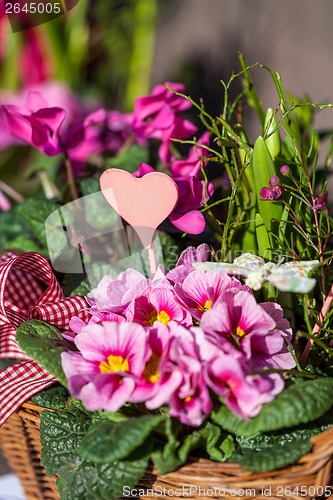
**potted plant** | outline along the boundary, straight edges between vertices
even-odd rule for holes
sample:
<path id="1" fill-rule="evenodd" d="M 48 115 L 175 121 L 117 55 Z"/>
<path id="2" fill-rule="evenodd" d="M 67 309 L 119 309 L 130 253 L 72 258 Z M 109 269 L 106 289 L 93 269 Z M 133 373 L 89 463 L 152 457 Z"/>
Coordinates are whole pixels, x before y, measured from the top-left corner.
<path id="1" fill-rule="evenodd" d="M 332 220 L 328 210 L 327 185 L 333 144 L 324 157 L 321 146 L 331 139 L 331 132 L 319 132 L 312 126 L 316 110 L 332 107 L 285 95 L 280 76 L 268 68 L 278 95 L 274 108 L 265 111 L 252 83 L 252 70 L 240 56 L 241 72 L 223 84 L 224 106 L 212 117 L 203 106 L 186 95 L 181 84 L 169 83 L 155 87 L 150 95 L 137 99 L 131 117 L 100 112 L 81 125 L 82 143 L 73 142 L 73 130 L 64 132 L 37 116 L 40 138 L 18 125 L 27 119 L 18 110 L 6 109 L 10 131 L 50 156 L 56 152 L 59 166 L 64 165 L 70 189 L 52 200 L 25 199 L 17 208 L 29 238 L 38 246 L 38 252 L 6 253 L 0 261 L 0 270 L 3 353 L 17 361 L 1 371 L 5 385 L 5 412 L 14 414 L 2 428 L 3 443 L 12 443 L 19 427 L 41 451 L 41 460 L 51 481 L 42 490 L 61 500 L 148 497 L 155 493 L 169 497 L 302 497 L 330 496 L 333 423 L 332 330 Z M 152 221 L 163 197 L 169 201 L 174 184 L 178 195 L 165 213 L 158 239 L 146 241 L 138 229 L 141 209 L 152 236 L 156 227 Z M 91 131 L 103 142 L 90 158 L 91 175 L 84 169 L 84 179 L 75 178 L 75 162 L 90 143 Z M 115 184 L 99 183 L 110 169 L 127 170 L 119 184 L 132 193 L 121 206 Z M 114 227 L 119 229 L 130 252 L 113 256 L 105 250 L 112 239 L 108 229 L 112 216 Z M 251 140 L 245 123 L 244 103 L 255 110 L 262 134 Z M 196 107 L 205 132 L 199 137 L 196 126 L 183 114 Z M 111 129 L 117 118 L 122 124 L 121 146 L 114 151 L 110 146 L 119 132 Z M 243 92 L 237 98 L 229 99 L 236 78 L 243 78 Z M 94 240 L 83 238 L 77 223 L 81 214 L 85 229 Z M 22 242 L 17 236 L 5 246 L 13 251 Z M 108 213 L 104 197 L 117 209 Z M 53 269 L 45 257 L 47 242 Z M 115 202 L 106 192 L 114 188 Z M 63 236 L 71 231 L 70 246 Z M 76 267 L 79 249 L 82 265 Z M 132 225 L 140 238 L 132 236 Z M 123 227 L 119 215 L 128 222 Z"/>

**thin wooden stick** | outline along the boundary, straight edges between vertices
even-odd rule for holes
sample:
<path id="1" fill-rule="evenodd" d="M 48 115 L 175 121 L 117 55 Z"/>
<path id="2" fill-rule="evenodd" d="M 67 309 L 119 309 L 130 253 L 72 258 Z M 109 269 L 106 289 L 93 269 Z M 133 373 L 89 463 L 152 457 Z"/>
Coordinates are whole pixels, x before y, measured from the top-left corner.
<path id="1" fill-rule="evenodd" d="M 314 336 L 318 336 L 317 335 L 320 331 L 324 322 L 326 316 L 333 301 L 333 284 L 328 295 L 324 303 L 320 313 L 319 315 L 318 322 L 314 327 L 312 332 Z M 300 361 L 300 363 L 304 363 L 306 362 L 309 355 L 309 353 L 314 342 L 313 338 L 309 339 L 302 354 Z"/>
<path id="2" fill-rule="evenodd" d="M 157 270 L 157 266 L 155 253 L 153 245 L 153 241 L 149 246 L 147 250 L 148 250 L 148 254 L 150 267 L 151 277 L 153 278 Z"/>

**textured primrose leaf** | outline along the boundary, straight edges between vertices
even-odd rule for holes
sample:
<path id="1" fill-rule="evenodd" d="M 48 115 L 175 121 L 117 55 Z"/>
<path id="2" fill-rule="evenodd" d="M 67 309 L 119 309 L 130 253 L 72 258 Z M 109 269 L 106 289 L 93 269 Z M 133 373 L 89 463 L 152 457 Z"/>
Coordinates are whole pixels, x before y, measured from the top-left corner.
<path id="1" fill-rule="evenodd" d="M 307 424 L 303 424 L 300 426 L 289 429 L 284 429 L 267 433 L 260 433 L 250 437 L 238 436 L 236 438 L 238 444 L 243 448 L 249 448 L 253 449 L 271 447 L 277 445 L 282 445 L 301 440 L 306 440 L 332 427 L 333 425 L 333 414 L 331 410 L 316 420 Z"/>
<path id="2" fill-rule="evenodd" d="M 92 462 L 76 460 L 74 464 L 70 464 L 60 469 L 57 485 L 61 500 L 116 500 L 123 495 L 124 485 L 131 489 L 136 485 L 145 472 L 147 468 L 150 449 L 141 448 L 141 456 L 135 457 L 128 461 L 123 461 L 113 462 L 109 464 L 97 465 Z"/>
<path id="3" fill-rule="evenodd" d="M 246 471 L 253 472 L 264 472 L 279 469 L 289 465 L 293 463 L 311 450 L 312 446 L 311 442 L 307 440 L 300 440 L 282 445 L 276 445 L 271 448 L 267 448 L 256 450 L 245 450 L 242 458 L 240 462 L 241 467 Z"/>
<path id="4" fill-rule="evenodd" d="M 290 387 L 284 391 L 273 401 L 264 405 L 259 415 L 251 419 L 245 420 L 239 418 L 223 405 L 218 410 L 214 410 L 212 414 L 212 419 L 223 428 L 230 432 L 247 437 L 252 436 L 260 432 L 267 432 L 290 427 L 296 426 L 303 423 L 307 423 L 320 417 L 333 405 L 333 378 L 325 377 L 318 379 L 304 382 Z"/>
<path id="5" fill-rule="evenodd" d="M 48 475 L 51 476 L 57 474 L 61 467 L 75 462 L 77 455 L 77 449 L 88 429 L 91 424 L 91 419 L 87 413 L 77 410 L 73 411 L 55 412 L 43 411 L 41 417 L 41 434 L 42 456 L 41 454 L 42 463 L 45 468 Z"/>
<path id="6" fill-rule="evenodd" d="M 82 457 L 99 463 L 106 463 L 118 460 L 124 459 L 144 443 L 156 426 L 165 420 L 165 416 L 161 415 L 143 415 L 145 416 L 137 417 L 122 421 L 100 421 L 93 425 L 81 443 L 80 453 Z"/>
<path id="7" fill-rule="evenodd" d="M 231 457 L 235 449 L 235 443 L 233 437 L 228 433 L 222 431 L 220 427 L 215 425 L 208 421 L 205 426 L 201 431 L 205 439 L 205 448 L 207 453 L 211 459 L 223 462 Z"/>
<path id="8" fill-rule="evenodd" d="M 34 395 L 31 399 L 34 403 L 42 407 L 56 410 L 61 409 L 65 407 L 69 397 L 69 393 L 62 385 L 56 384 Z"/>
<path id="9" fill-rule="evenodd" d="M 165 474 L 170 472 L 185 464 L 191 451 L 201 447 L 201 445 L 204 441 L 200 431 L 195 431 L 185 437 L 182 442 L 177 439 L 170 439 L 166 444 L 158 446 L 158 448 L 152 453 L 151 458 L 157 470 L 158 474 Z"/>
<path id="10" fill-rule="evenodd" d="M 85 460 L 80 456 L 79 449 L 83 439 L 91 424 L 90 414 L 77 410 L 56 413 L 46 411 L 42 413 L 41 424 L 42 461 L 50 477 L 58 473 L 57 485 L 61 500 L 115 500 L 122 495 L 124 485 L 131 487 L 135 485 L 144 473 L 147 467 L 151 447 L 149 443 L 141 446 L 138 452 L 129 456 L 127 461 L 117 461 L 99 465 L 94 462 Z"/>
<path id="11" fill-rule="evenodd" d="M 19 345 L 26 354 L 42 366 L 63 385 L 67 387 L 67 380 L 64 374 L 61 363 L 61 353 L 70 349 L 70 345 L 62 336 L 59 330 L 54 326 L 39 320 L 30 320 L 21 324 L 16 331 L 16 339 Z"/>

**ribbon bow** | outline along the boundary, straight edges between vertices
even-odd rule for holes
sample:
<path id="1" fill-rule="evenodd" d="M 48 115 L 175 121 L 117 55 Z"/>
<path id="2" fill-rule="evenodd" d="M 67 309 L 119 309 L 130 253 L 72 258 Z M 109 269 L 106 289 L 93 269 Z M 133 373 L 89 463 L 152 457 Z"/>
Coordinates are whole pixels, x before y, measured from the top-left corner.
<path id="1" fill-rule="evenodd" d="M 10 252 L 0 258 L 0 358 L 13 358 L 20 361 L 0 371 L 0 426 L 28 399 L 32 396 L 56 382 L 56 379 L 21 350 L 15 339 L 16 328 L 23 322 L 29 319 L 37 319 L 45 321 L 63 329 L 67 328 L 70 320 L 74 316 L 78 316 L 85 321 L 89 318 L 85 310 L 87 303 L 83 297 L 75 296 L 66 298 L 54 275 L 51 267 L 47 260 L 40 254 L 33 252 L 26 253 L 18 256 Z"/>

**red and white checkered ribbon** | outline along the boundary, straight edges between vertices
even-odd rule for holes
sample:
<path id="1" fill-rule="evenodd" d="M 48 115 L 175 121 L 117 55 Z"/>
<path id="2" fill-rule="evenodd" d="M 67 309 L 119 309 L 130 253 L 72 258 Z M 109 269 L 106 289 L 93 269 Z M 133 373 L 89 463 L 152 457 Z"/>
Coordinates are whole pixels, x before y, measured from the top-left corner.
<path id="1" fill-rule="evenodd" d="M 39 319 L 52 324 L 62 329 L 68 328 L 69 321 L 75 315 L 87 321 L 88 315 L 85 310 L 87 303 L 83 297 L 75 296 L 66 298 L 54 275 L 51 267 L 47 260 L 38 253 L 30 252 L 18 256 L 9 252 L 0 258 L 0 358 L 12 358 L 22 360 L 0 371 L 0 425 L 28 399 L 33 395 L 53 384 L 56 380 L 42 367 L 24 353 L 20 348 L 15 339 L 16 328 L 24 321 L 30 319 Z"/>

